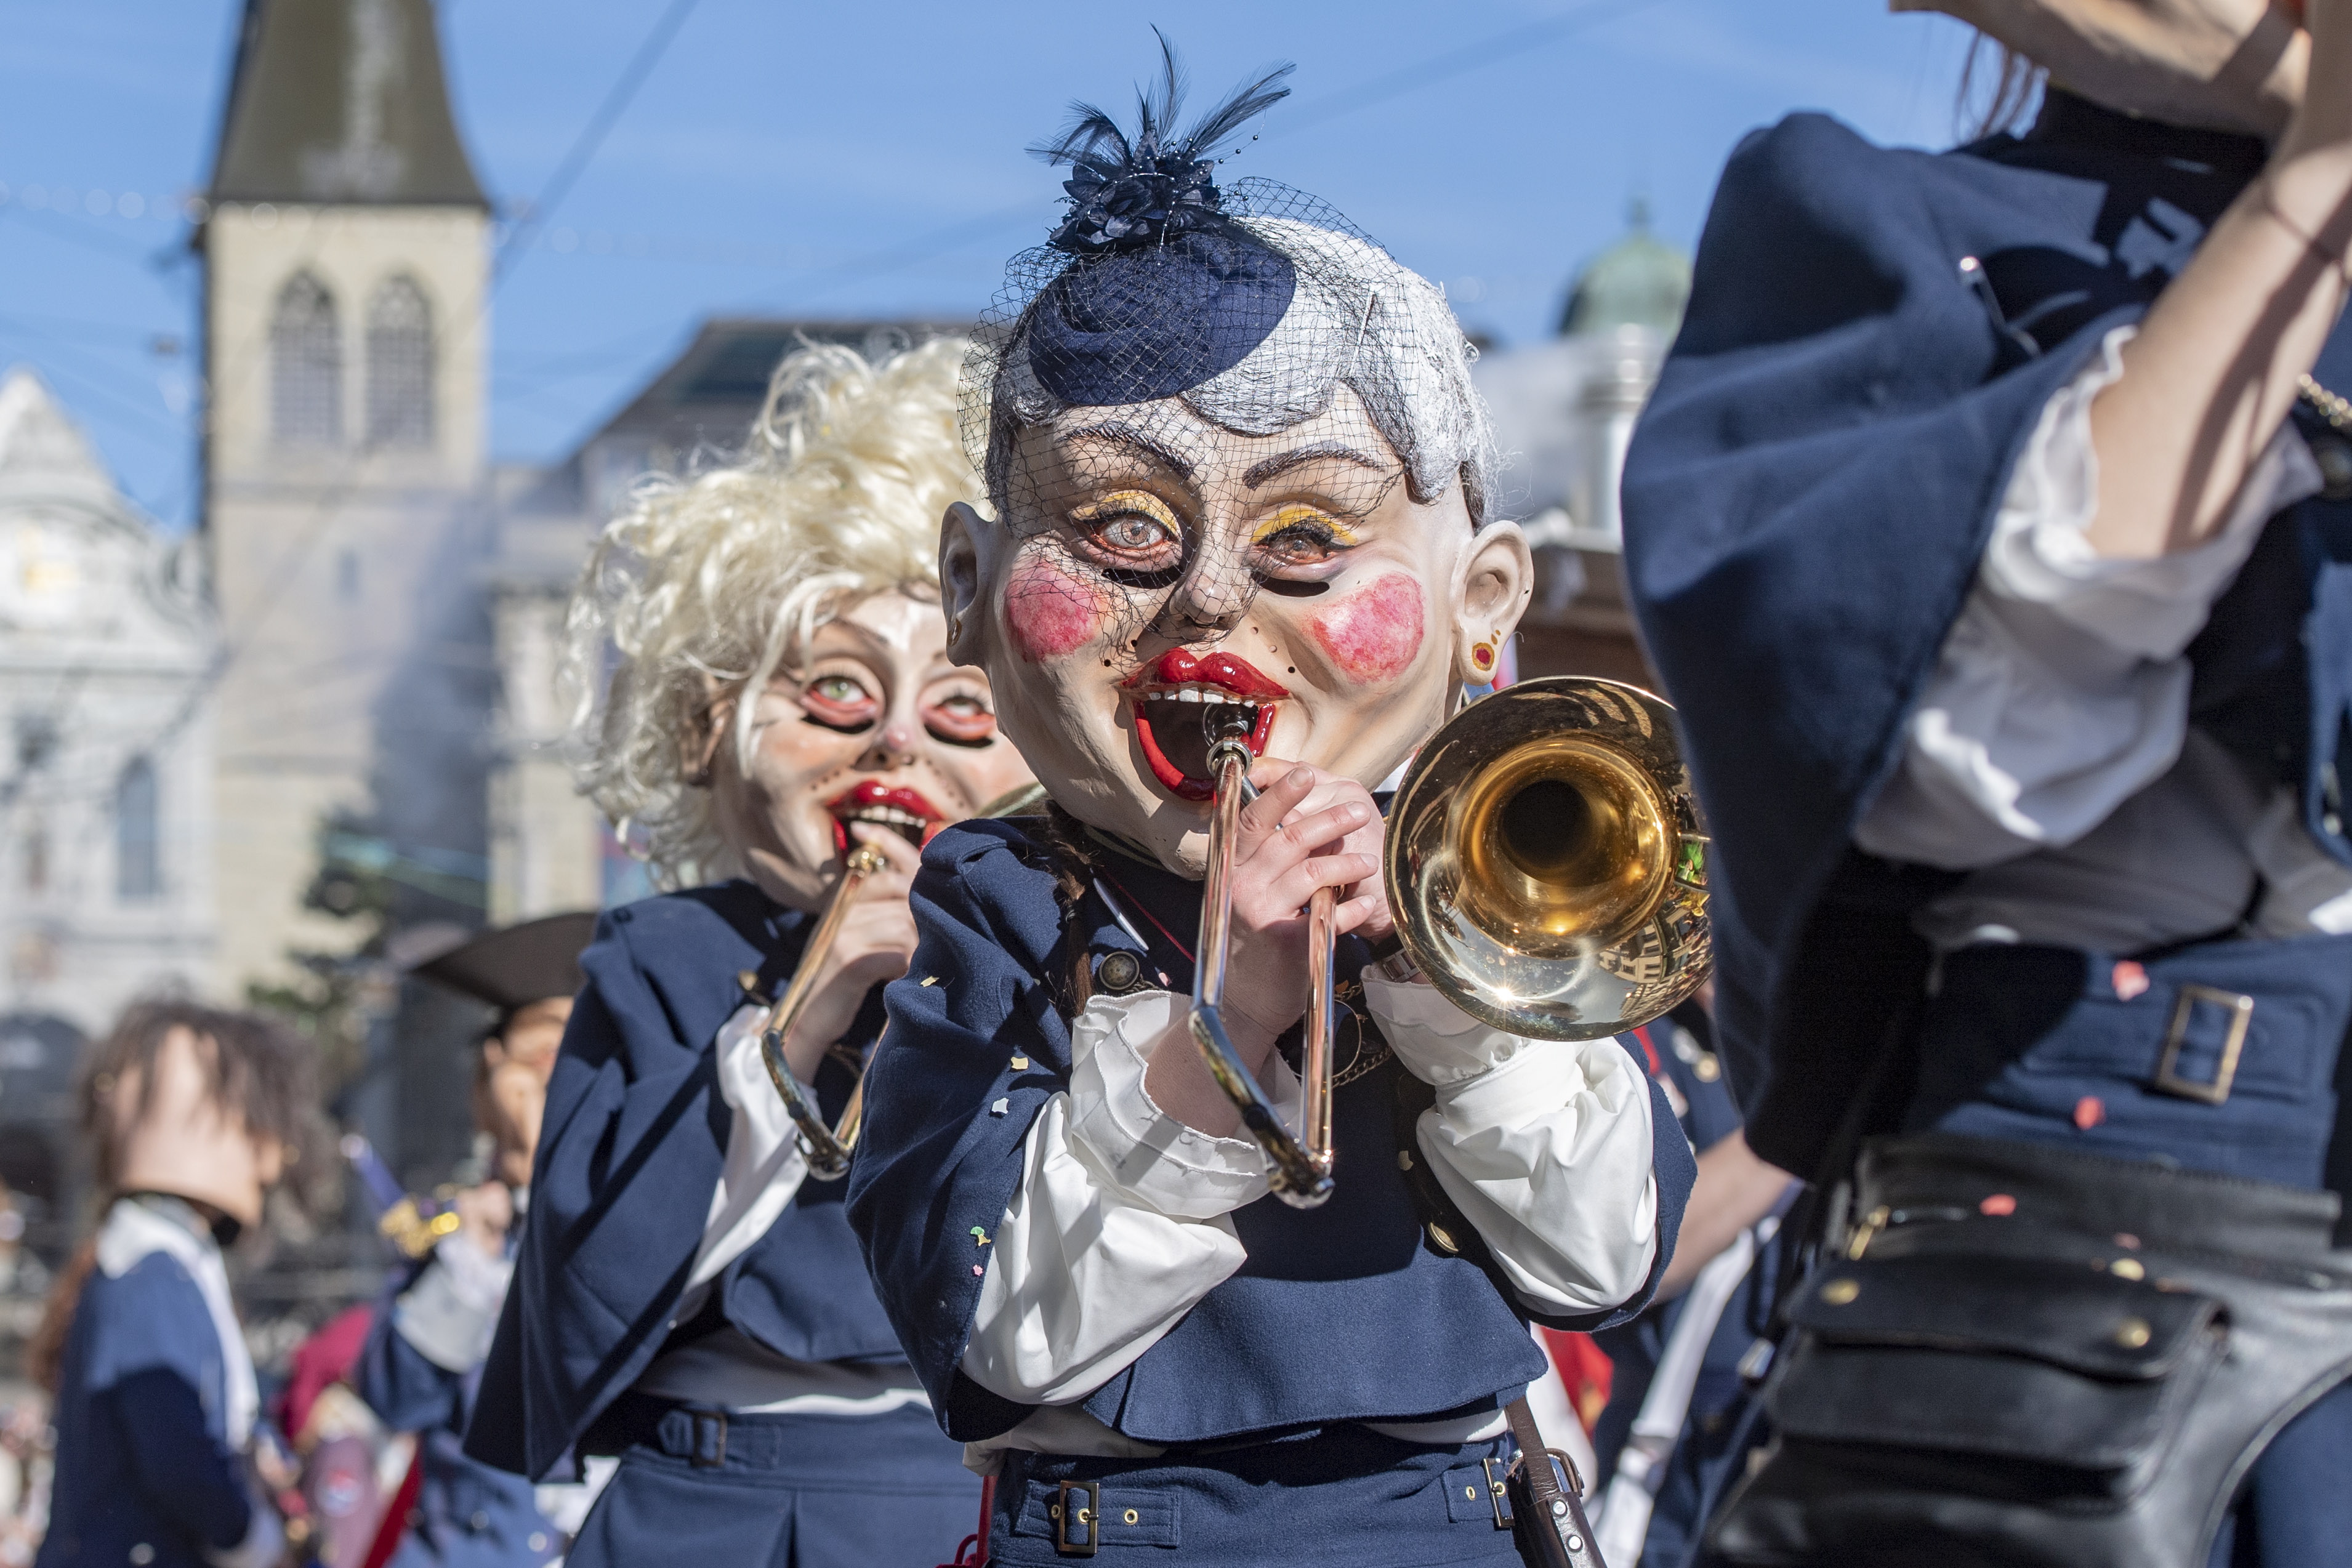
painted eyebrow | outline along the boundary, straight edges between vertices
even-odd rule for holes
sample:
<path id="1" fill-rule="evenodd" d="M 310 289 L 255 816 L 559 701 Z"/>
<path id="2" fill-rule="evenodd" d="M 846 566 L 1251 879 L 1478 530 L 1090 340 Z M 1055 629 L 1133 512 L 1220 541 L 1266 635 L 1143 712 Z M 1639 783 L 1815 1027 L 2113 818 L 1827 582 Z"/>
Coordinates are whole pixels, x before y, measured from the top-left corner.
<path id="1" fill-rule="evenodd" d="M 1357 449 L 1336 441 L 1327 441 L 1309 444 L 1264 460 L 1246 470 L 1242 477 L 1244 486 L 1254 489 L 1299 466 L 1328 459 L 1351 463 L 1385 475 L 1389 465 Z"/>
<path id="2" fill-rule="evenodd" d="M 1189 485 L 1194 478 L 1194 466 L 1164 444 L 1135 426 L 1118 422 L 1107 422 L 1088 425 L 1068 432 L 1060 438 L 1065 441 L 1092 439 L 1119 447 L 1157 462 L 1170 470 L 1180 480 Z"/>

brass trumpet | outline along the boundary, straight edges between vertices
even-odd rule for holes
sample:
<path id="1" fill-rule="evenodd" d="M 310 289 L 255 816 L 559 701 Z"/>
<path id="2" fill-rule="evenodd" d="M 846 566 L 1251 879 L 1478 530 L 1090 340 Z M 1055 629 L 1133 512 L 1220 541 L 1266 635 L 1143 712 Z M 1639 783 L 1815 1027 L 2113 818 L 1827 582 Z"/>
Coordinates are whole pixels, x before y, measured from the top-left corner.
<path id="1" fill-rule="evenodd" d="M 815 974 L 833 943 L 852 895 L 866 878 L 886 868 L 887 859 L 871 844 L 859 844 L 846 858 L 841 883 L 804 949 L 792 983 L 772 1010 L 761 1036 L 761 1058 L 773 1085 L 800 1132 L 810 1175 L 820 1181 L 835 1181 L 845 1176 L 861 1132 L 866 1079 L 881 1044 L 880 1033 L 868 1051 L 851 1095 L 836 1123 L 829 1126 L 790 1071 L 783 1054 L 784 1044 L 810 994 Z M 983 807 L 979 815 L 985 818 L 1002 818 L 1035 813 L 1046 799 L 1043 788 L 1033 782 L 1010 789 Z"/>
<path id="2" fill-rule="evenodd" d="M 804 946 L 792 982 L 770 1012 L 761 1037 L 761 1057 L 770 1078 L 800 1133 L 810 1176 L 821 1181 L 835 1181 L 846 1175 L 862 1128 L 864 1069 L 838 1121 L 830 1126 L 791 1071 L 784 1055 L 784 1044 L 814 990 L 814 982 L 859 884 L 888 863 L 880 851 L 869 844 L 860 844 L 846 858 L 842 878 L 827 908 Z"/>
<path id="3" fill-rule="evenodd" d="M 1393 800 L 1384 834 L 1384 883 L 1405 957 L 1463 1010 L 1499 1030 L 1541 1040 L 1590 1040 L 1625 1031 L 1665 1013 L 1697 989 L 1711 971 L 1705 822 L 1678 747 L 1670 705 L 1636 686 L 1590 677 L 1543 677 L 1482 698 L 1450 721 L 1421 749 Z M 1215 782 L 1191 1030 L 1212 1071 L 1269 1159 L 1271 1189 L 1293 1207 L 1315 1207 L 1331 1194 L 1332 890 L 1320 890 L 1309 908 L 1310 995 L 1302 1059 L 1299 1133 L 1294 1135 L 1233 1050 L 1220 1016 L 1230 924 L 1234 824 L 1250 789 L 1245 728 L 1234 709 L 1212 707 L 1210 766 Z"/>

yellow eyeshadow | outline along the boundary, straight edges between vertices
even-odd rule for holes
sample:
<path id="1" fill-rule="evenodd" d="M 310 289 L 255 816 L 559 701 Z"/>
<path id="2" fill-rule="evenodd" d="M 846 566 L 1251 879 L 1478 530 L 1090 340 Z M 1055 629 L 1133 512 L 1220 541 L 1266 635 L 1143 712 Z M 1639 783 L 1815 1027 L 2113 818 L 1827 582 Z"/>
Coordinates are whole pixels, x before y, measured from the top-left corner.
<path id="1" fill-rule="evenodd" d="M 1071 515 L 1074 520 L 1082 523 L 1090 523 L 1122 514 L 1138 514 L 1150 517 L 1173 531 L 1181 531 L 1175 515 L 1160 498 L 1148 491 L 1121 489 L 1077 508 Z"/>
<path id="2" fill-rule="evenodd" d="M 1252 544 L 1262 544 L 1292 528 L 1302 525 L 1317 525 L 1328 531 L 1333 542 L 1342 546 L 1352 546 L 1360 542 L 1357 534 L 1345 522 L 1315 507 L 1296 504 L 1283 507 L 1258 527 L 1253 534 Z"/>

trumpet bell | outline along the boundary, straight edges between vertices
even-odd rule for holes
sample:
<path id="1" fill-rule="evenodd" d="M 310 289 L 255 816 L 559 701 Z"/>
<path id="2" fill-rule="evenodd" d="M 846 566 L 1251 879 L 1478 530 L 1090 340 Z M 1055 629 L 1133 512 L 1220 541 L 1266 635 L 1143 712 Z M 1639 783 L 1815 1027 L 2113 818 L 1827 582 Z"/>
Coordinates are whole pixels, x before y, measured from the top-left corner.
<path id="1" fill-rule="evenodd" d="M 1706 881 L 1706 829 L 1675 741 L 1671 707 L 1640 688 L 1590 677 L 1548 677 L 1516 685 L 1474 704 L 1438 732 L 1418 756 L 1391 810 L 1386 874 L 1391 907 L 1406 950 L 1436 987 L 1472 1016 L 1517 1034 L 1547 1039 L 1593 1039 L 1632 1029 L 1668 1010 L 1696 989 L 1712 969 Z"/>

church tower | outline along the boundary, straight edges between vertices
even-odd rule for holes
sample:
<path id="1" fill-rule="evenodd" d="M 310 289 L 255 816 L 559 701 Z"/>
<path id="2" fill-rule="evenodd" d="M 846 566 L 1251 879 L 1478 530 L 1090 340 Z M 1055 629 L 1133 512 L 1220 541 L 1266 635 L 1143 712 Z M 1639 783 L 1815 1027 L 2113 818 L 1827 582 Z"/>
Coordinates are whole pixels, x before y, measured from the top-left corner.
<path id="1" fill-rule="evenodd" d="M 303 908 L 326 823 L 352 824 L 464 908 L 482 842 L 480 604 L 477 576 L 488 527 L 484 449 L 489 207 L 451 118 L 432 0 L 247 0 L 198 244 L 205 264 L 205 534 L 225 651 L 215 696 L 220 975 L 229 991 L 285 974 L 288 949 L 347 950 L 351 930 Z"/>

